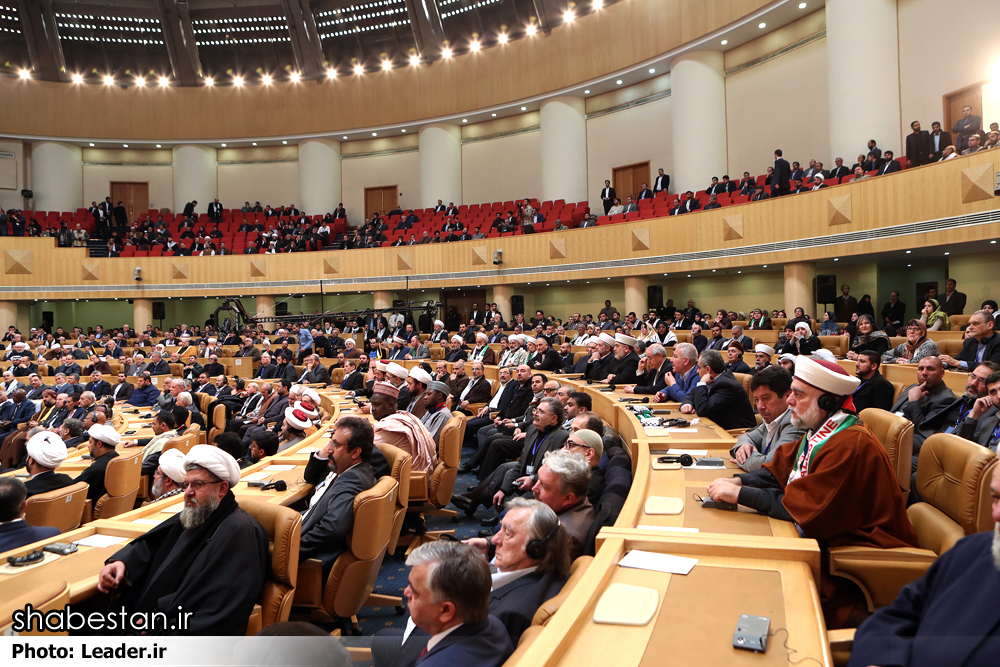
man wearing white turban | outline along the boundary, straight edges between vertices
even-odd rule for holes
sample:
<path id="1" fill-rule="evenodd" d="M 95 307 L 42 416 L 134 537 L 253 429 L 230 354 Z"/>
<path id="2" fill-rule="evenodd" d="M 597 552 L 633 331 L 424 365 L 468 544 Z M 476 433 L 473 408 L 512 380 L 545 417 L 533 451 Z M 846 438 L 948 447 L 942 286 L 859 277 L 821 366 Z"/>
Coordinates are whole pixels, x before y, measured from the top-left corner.
<path id="1" fill-rule="evenodd" d="M 160 454 L 158 458 L 158 466 L 153 476 L 151 491 L 151 496 L 143 505 L 158 501 L 184 492 L 183 485 L 186 479 L 185 456 L 179 449 L 172 449 Z"/>
<path id="2" fill-rule="evenodd" d="M 184 509 L 136 539 L 109 558 L 99 575 L 98 588 L 102 593 L 123 588 L 119 603 L 126 612 L 162 612 L 165 619 L 152 615 L 149 627 L 140 629 L 146 634 L 175 635 L 244 635 L 251 614 L 264 586 L 269 543 L 267 533 L 255 518 L 240 508 L 230 488 L 240 480 L 240 468 L 231 455 L 212 445 L 196 445 L 184 459 Z"/>
<path id="3" fill-rule="evenodd" d="M 121 440 L 120 435 L 111 425 L 94 423 L 88 430 L 89 439 L 87 444 L 92 461 L 91 465 L 72 481 L 89 483 L 88 498 L 94 503 L 107 493 L 105 485 L 105 476 L 107 467 L 110 460 L 118 456 L 116 449 Z"/>
<path id="4" fill-rule="evenodd" d="M 28 497 L 38 494 L 59 489 L 70 485 L 74 482 L 70 476 L 54 471 L 67 458 L 67 449 L 62 439 L 55 432 L 41 431 L 29 437 L 26 445 L 27 453 L 27 460 L 26 469 L 31 476 L 25 482 Z"/>

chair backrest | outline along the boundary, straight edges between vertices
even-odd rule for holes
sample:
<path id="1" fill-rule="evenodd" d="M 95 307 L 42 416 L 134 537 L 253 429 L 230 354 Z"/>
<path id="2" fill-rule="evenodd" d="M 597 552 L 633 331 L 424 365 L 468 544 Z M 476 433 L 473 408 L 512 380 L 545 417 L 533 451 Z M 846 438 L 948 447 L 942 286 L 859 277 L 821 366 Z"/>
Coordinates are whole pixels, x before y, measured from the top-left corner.
<path id="1" fill-rule="evenodd" d="M 751 390 L 750 385 L 752 374 L 737 373 L 733 373 L 734 378 L 738 380 L 742 385 L 748 397 L 751 406 L 755 406 L 755 398 Z"/>
<path id="2" fill-rule="evenodd" d="M 392 531 L 387 550 L 389 554 L 393 554 L 397 545 L 409 503 L 410 475 L 412 468 L 412 458 L 410 454 L 398 448 L 388 444 L 378 443 L 377 446 L 388 462 L 390 469 L 390 476 L 397 481 L 397 500 L 394 510 Z"/>
<path id="3" fill-rule="evenodd" d="M 208 405 L 215 398 L 208 394 L 199 392 L 194 392 L 194 400 L 197 401 L 199 411 L 205 416 L 208 412 Z"/>
<path id="4" fill-rule="evenodd" d="M 831 352 L 837 357 L 843 357 L 847 354 L 848 344 L 846 337 L 842 336 L 818 336 L 819 340 L 823 347 Z"/>
<path id="5" fill-rule="evenodd" d="M 961 327 L 966 326 L 971 318 L 971 314 L 963 314 L 961 315 L 953 315 L 949 316 L 949 320 L 951 324 L 953 331 L 961 330 Z"/>
<path id="6" fill-rule="evenodd" d="M 105 482 L 106 494 L 100 497 L 94 505 L 93 514 L 93 519 L 109 518 L 133 509 L 135 501 L 139 488 L 141 473 L 142 449 L 121 454 L 110 461 L 106 469 Z"/>
<path id="7" fill-rule="evenodd" d="M 393 524 L 393 517 L 398 487 L 395 479 L 384 475 L 372 488 L 357 495 L 354 502 L 354 523 L 348 544 L 350 549 L 339 556 L 329 574 L 323 593 L 323 608 L 333 617 L 348 618 L 356 614 L 367 600 L 372 590 L 388 544 Z"/>
<path id="8" fill-rule="evenodd" d="M 941 340 L 935 341 L 941 354 L 945 354 L 953 356 L 961 352 L 965 341 L 960 339 L 958 340 Z"/>
<path id="9" fill-rule="evenodd" d="M 992 529 L 991 502 L 989 491 L 990 477 L 997 462 L 996 454 L 991 450 L 952 434 L 938 433 L 926 439 L 921 448 L 916 479 L 916 490 L 924 501 L 910 506 L 906 511 L 917 534 L 920 547 L 942 554 L 965 535 Z"/>
<path id="10" fill-rule="evenodd" d="M 302 518 L 299 512 L 279 505 L 257 501 L 242 501 L 239 506 L 258 520 L 267 532 L 270 543 L 270 556 L 271 560 L 261 598 L 258 602 L 261 607 L 261 627 L 288 620 L 297 581 Z"/>
<path id="11" fill-rule="evenodd" d="M 912 466 L 913 436 L 914 424 L 905 418 L 877 408 L 868 408 L 861 411 L 860 416 L 862 420 L 872 431 L 887 453 L 894 469 L 901 489 L 905 497 L 909 495 Z"/>
<path id="12" fill-rule="evenodd" d="M 559 594 L 544 602 L 536 611 L 532 619 L 532 626 L 544 626 L 558 610 L 577 584 L 582 579 L 593 560 L 592 556 L 581 556 L 574 560 L 570 568 L 570 575 Z"/>
<path id="13" fill-rule="evenodd" d="M 161 454 L 171 449 L 178 449 L 181 453 L 186 455 L 193 446 L 197 444 L 198 438 L 200 433 L 200 429 L 196 430 L 187 429 L 185 434 L 169 440 L 162 446 Z"/>
<path id="14" fill-rule="evenodd" d="M 5 596 L 0 599 L 0 618 L 7 622 L 0 622 L 0 635 L 5 635 L 13 623 L 12 617 L 15 611 L 19 609 L 23 610 L 27 604 L 31 604 L 34 610 L 43 615 L 50 611 L 63 609 L 70 604 L 70 583 L 63 580 L 44 580 L 31 587 L 30 591 L 22 595 Z M 68 635 L 68 631 L 62 632 L 39 631 L 34 630 L 26 632 L 19 632 L 18 636 L 39 636 L 44 635 L 48 637 Z"/>
<path id="15" fill-rule="evenodd" d="M 438 462 L 433 472 L 428 488 L 429 501 L 440 508 L 446 506 L 450 501 L 457 476 L 457 469 L 460 463 L 462 441 L 461 437 L 462 425 L 460 419 L 453 417 L 441 428 L 438 455 Z"/>
<path id="16" fill-rule="evenodd" d="M 83 512 L 86 501 L 89 484 L 82 481 L 62 488 L 32 496 L 27 499 L 25 509 L 25 521 L 32 526 L 49 526 L 58 528 L 61 533 L 76 529 L 81 525 Z"/>

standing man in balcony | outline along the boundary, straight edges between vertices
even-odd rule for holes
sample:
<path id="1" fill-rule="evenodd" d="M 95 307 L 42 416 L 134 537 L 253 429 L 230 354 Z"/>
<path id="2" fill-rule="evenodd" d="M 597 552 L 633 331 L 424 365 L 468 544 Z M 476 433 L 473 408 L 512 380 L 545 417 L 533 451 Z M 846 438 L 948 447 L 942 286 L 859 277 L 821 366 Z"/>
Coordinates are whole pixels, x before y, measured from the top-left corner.
<path id="1" fill-rule="evenodd" d="M 615 189 L 611 185 L 611 180 L 605 180 L 605 186 L 601 192 L 601 197 L 604 209 L 604 214 L 608 215 L 611 208 L 614 204 L 617 195 Z"/>
<path id="2" fill-rule="evenodd" d="M 774 153 L 775 160 L 771 182 L 771 197 L 776 197 L 789 194 L 790 186 L 790 177 L 791 171 L 790 164 L 782 157 L 783 153 L 781 149 L 776 149 Z"/>

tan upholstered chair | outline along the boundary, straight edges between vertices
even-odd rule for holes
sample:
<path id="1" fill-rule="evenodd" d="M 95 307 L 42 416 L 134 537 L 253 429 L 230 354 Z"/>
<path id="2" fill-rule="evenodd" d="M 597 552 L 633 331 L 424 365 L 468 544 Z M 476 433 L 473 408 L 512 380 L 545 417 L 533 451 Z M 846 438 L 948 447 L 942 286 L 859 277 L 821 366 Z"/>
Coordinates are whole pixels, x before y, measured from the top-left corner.
<path id="1" fill-rule="evenodd" d="M 371 594 L 391 536 L 394 509 L 398 487 L 396 481 L 388 476 L 381 477 L 374 487 L 358 495 L 354 502 L 354 523 L 348 543 L 350 547 L 335 562 L 324 584 L 322 580 L 322 561 L 311 558 L 300 563 L 298 583 L 294 599 L 295 615 L 304 619 L 325 623 L 350 621 L 350 626 L 355 634 L 360 634 L 355 616 Z"/>
<path id="2" fill-rule="evenodd" d="M 532 619 L 532 626 L 544 626 L 558 610 L 578 583 L 582 579 L 593 560 L 592 556 L 580 556 L 571 564 L 570 575 L 559 594 L 543 603 L 537 610 Z"/>
<path id="3" fill-rule="evenodd" d="M 255 607 L 248 624 L 247 636 L 255 635 L 262 629 L 272 624 L 287 621 L 292 607 L 298 574 L 302 516 L 299 512 L 279 505 L 257 501 L 242 501 L 239 506 L 260 522 L 267 532 L 270 543 L 270 562 L 261 598 Z"/>
<path id="4" fill-rule="evenodd" d="M 457 512 L 445 508 L 451 501 L 460 461 L 462 442 L 461 438 L 463 421 L 453 416 L 441 429 L 438 451 L 438 463 L 431 473 L 415 471 L 411 475 L 409 512 L 430 515 L 457 517 Z M 409 547 L 407 553 L 424 542 L 437 540 L 440 534 L 453 534 L 455 531 L 428 531 L 425 535 L 409 540 Z"/>
<path id="5" fill-rule="evenodd" d="M 209 412 L 203 412 L 203 416 L 205 420 L 208 429 L 207 436 L 207 444 L 214 444 L 214 438 L 219 434 L 225 431 L 226 425 L 226 406 L 221 402 L 216 402 Z"/>
<path id="6" fill-rule="evenodd" d="M 841 358 L 845 357 L 849 348 L 847 339 L 843 336 L 818 336 L 819 339 L 824 348 L 828 350 L 836 357 Z"/>
<path id="7" fill-rule="evenodd" d="M 971 312 L 970 314 L 954 315 L 949 316 L 949 319 L 952 331 L 960 331 L 963 327 L 967 325 L 971 317 Z"/>
<path id="8" fill-rule="evenodd" d="M 134 451 L 127 451 L 112 459 L 108 464 L 105 477 L 105 487 L 107 492 L 94 503 L 92 514 L 93 520 L 110 518 L 122 513 L 132 510 L 138 493 L 141 475 L 142 449 L 137 447 Z"/>
<path id="9" fill-rule="evenodd" d="M 86 482 L 79 482 L 59 489 L 29 497 L 26 502 L 25 511 L 25 521 L 32 526 L 49 526 L 58 528 L 61 533 L 76 529 L 81 525 L 89 487 Z"/>
<path id="10" fill-rule="evenodd" d="M 952 356 L 959 354 L 962 351 L 964 340 L 958 339 L 960 340 L 940 340 L 936 341 L 940 354 L 946 354 Z"/>
<path id="11" fill-rule="evenodd" d="M 70 604 L 70 583 L 63 580 L 42 581 L 23 595 L 4 596 L 0 597 L 0 635 L 5 635 L 13 623 L 12 614 L 19 609 L 23 610 L 27 604 L 31 604 L 35 610 L 43 614 L 55 610 L 61 610 Z M 17 636 L 67 636 L 68 632 L 29 631 L 31 632 L 19 632 Z"/>
<path id="12" fill-rule="evenodd" d="M 922 444 L 915 487 L 923 501 L 910 506 L 906 512 L 917 535 L 920 548 L 876 549 L 864 547 L 833 547 L 829 549 L 831 575 L 844 577 L 858 584 L 864 593 L 871 611 L 891 603 L 902 587 L 921 577 L 934 561 L 964 536 L 993 528 L 989 483 L 997 458 L 991 450 L 951 434 L 933 434 Z"/>
<path id="13" fill-rule="evenodd" d="M 331 371 L 331 384 L 338 389 L 343 381 L 344 373 L 343 368 L 336 368 Z"/>
<path id="14" fill-rule="evenodd" d="M 907 419 L 877 408 L 868 408 L 861 411 L 860 416 L 863 422 L 870 428 L 884 448 L 894 468 L 904 499 L 909 496 L 912 465 L 913 435 L 913 423 Z"/>
<path id="15" fill-rule="evenodd" d="M 396 480 L 398 490 L 396 503 L 393 512 L 393 520 L 389 543 L 386 548 L 387 554 L 394 554 L 398 544 L 408 507 L 412 458 L 410 454 L 396 447 L 386 444 L 377 444 L 378 447 L 389 463 L 392 478 Z M 394 606 L 399 614 L 404 611 L 402 599 L 397 596 L 390 596 L 371 593 L 363 606 Z"/>

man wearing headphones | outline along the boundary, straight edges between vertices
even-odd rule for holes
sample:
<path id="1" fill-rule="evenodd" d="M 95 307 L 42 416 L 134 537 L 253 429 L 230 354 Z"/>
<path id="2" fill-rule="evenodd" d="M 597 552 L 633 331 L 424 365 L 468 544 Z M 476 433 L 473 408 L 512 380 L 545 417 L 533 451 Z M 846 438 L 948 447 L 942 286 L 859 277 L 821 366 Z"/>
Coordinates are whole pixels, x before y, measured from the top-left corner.
<path id="1" fill-rule="evenodd" d="M 873 548 L 916 547 L 916 535 L 907 517 L 895 472 L 886 453 L 869 428 L 859 421 L 850 398 L 860 382 L 834 362 L 799 355 L 787 403 L 792 424 L 806 431 L 800 440 L 781 445 L 771 460 L 755 471 L 713 481 L 707 490 L 713 500 L 745 505 L 767 516 L 794 522 L 804 537 L 817 539 L 822 546 L 863 546 Z M 861 592 L 847 579 L 824 577 L 821 588 L 821 598 L 829 627 L 841 627 L 854 607 L 865 602 Z"/>
<path id="2" fill-rule="evenodd" d="M 489 603 L 489 614 L 502 622 L 516 647 L 522 633 L 530 626 L 535 612 L 544 602 L 559 594 L 569 575 L 569 539 L 554 511 L 540 501 L 515 498 L 510 501 L 497 533 L 491 539 L 473 538 L 465 541 L 491 562 L 492 590 Z M 372 644 L 372 657 L 376 667 L 413 667 L 428 641 L 428 634 L 416 627 L 409 617 L 402 638 L 385 633 L 377 635 Z"/>

